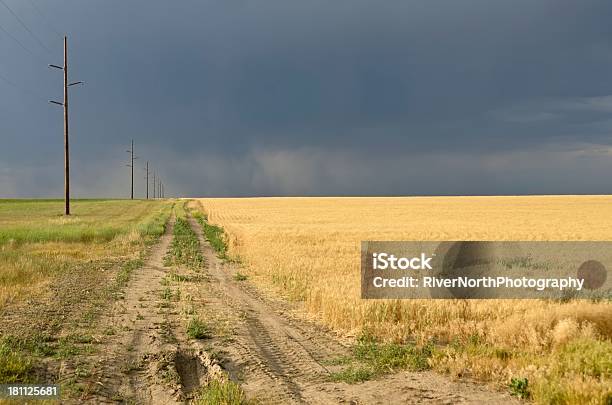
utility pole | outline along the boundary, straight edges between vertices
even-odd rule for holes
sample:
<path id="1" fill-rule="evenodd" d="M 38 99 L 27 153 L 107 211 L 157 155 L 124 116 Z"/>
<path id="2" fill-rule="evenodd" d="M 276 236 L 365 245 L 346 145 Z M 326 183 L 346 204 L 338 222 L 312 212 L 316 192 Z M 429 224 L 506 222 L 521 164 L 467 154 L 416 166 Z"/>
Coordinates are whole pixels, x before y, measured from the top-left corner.
<path id="1" fill-rule="evenodd" d="M 71 83 L 68 82 L 68 60 L 67 41 L 67 37 L 64 35 L 64 62 L 63 67 L 51 64 L 48 66 L 62 70 L 63 70 L 64 82 L 64 98 L 63 103 L 55 101 L 50 101 L 51 103 L 63 106 L 64 112 L 64 146 L 65 168 L 64 172 L 65 194 L 65 215 L 70 215 L 70 175 L 69 152 L 69 132 L 68 109 L 68 87 L 84 83 L 80 81 Z"/>
<path id="2" fill-rule="evenodd" d="M 146 173 L 146 198 L 148 201 L 149 197 L 149 163 L 150 162 L 146 161 L 146 169 L 145 167 Z"/>
<path id="3" fill-rule="evenodd" d="M 156 174 L 154 170 L 153 172 L 153 197 L 155 200 L 156 196 Z"/>
<path id="4" fill-rule="evenodd" d="M 132 138 L 131 143 L 131 149 L 126 152 L 130 153 L 131 159 L 131 163 L 127 166 L 131 168 L 131 198 L 133 201 L 134 197 L 134 160 L 139 158 L 135 156 L 134 155 L 134 141 Z"/>

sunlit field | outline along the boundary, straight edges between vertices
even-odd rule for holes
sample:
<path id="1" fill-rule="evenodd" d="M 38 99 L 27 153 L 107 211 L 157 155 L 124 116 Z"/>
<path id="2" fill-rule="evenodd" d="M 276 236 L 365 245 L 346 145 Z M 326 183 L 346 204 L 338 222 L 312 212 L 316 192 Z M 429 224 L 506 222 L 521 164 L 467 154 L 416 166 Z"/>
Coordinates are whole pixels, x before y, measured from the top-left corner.
<path id="1" fill-rule="evenodd" d="M 86 200 L 72 202 L 72 216 L 68 217 L 63 216 L 63 201 L 55 200 L 0 200 L 0 309 L 7 304 L 40 292 L 43 286 L 64 270 L 72 266 L 81 266 L 91 262 L 133 256 L 139 252 L 148 237 L 160 234 L 163 230 L 164 212 L 170 210 L 166 203 L 154 201 Z"/>
<path id="2" fill-rule="evenodd" d="M 360 240 L 612 240 L 612 196 L 543 196 L 539 197 L 426 197 L 404 198 L 275 198 L 203 199 L 199 200 L 211 223 L 221 225 L 229 236 L 230 255 L 242 262 L 248 275 L 258 284 L 291 299 L 304 302 L 306 310 L 321 322 L 349 336 L 367 333 L 388 341 L 425 343 L 433 341 L 437 348 L 430 360 L 433 369 L 456 376 L 474 378 L 500 385 L 528 380 L 528 392 L 535 401 L 545 403 L 611 403 L 612 395 L 612 305 L 608 302 L 574 301 L 567 302 L 526 300 L 489 301 L 445 300 L 364 301 L 360 299 Z"/>

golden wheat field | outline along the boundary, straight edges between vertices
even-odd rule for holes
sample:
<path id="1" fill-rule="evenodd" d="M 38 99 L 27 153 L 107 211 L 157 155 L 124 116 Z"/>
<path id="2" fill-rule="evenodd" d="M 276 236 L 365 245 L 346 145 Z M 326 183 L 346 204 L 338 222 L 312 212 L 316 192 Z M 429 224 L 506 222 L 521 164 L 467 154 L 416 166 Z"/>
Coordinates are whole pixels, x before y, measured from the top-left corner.
<path id="1" fill-rule="evenodd" d="M 434 341 L 438 349 L 429 361 L 434 369 L 456 376 L 466 376 L 505 385 L 515 378 L 528 378 L 531 397 L 541 403 L 609 403 L 612 399 L 612 305 L 608 302 L 575 301 L 566 303 L 534 300 L 479 301 L 443 300 L 364 301 L 360 299 L 360 240 L 612 240 L 612 196 L 531 196 L 524 197 L 279 198 L 224 198 L 199 200 L 210 221 L 223 227 L 228 235 L 231 254 L 242 262 L 248 275 L 260 286 L 272 288 L 288 298 L 304 302 L 305 309 L 323 323 L 343 333 L 354 336 L 366 332 L 384 340 L 426 342 Z"/>

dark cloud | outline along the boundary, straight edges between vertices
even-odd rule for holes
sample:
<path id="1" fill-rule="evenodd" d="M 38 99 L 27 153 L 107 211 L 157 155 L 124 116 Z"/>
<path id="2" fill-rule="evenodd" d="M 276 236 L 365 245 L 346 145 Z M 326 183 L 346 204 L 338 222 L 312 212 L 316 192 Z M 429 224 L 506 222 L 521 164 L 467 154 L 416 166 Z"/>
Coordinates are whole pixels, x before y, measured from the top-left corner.
<path id="1" fill-rule="evenodd" d="M 153 162 L 175 193 L 195 195 L 304 194 L 433 194 L 608 193 L 610 187 L 599 171 L 607 167 L 607 151 L 612 132 L 612 4 L 607 1 L 524 0 L 512 1 L 370 1 L 361 0 L 290 2 L 278 0 L 183 1 L 179 2 L 105 0 L 94 3 L 68 0 L 55 4 L 36 2 L 53 25 L 69 30 L 73 76 L 88 84 L 73 91 L 72 117 L 75 191 L 81 195 L 126 195 L 125 150 L 130 138 L 136 138 L 138 155 Z M 7 0 L 58 55 L 49 55 L 11 21 L 10 15 L 0 15 L 0 23 L 40 56 L 32 57 L 8 38 L 0 35 L 0 54 L 12 56 L 0 59 L 0 73 L 20 85 L 20 91 L 0 81 L 0 194 L 12 196 L 61 194 L 61 173 L 61 114 L 45 100 L 61 96 L 61 78 L 43 62 L 61 62 L 61 42 L 25 2 Z"/>

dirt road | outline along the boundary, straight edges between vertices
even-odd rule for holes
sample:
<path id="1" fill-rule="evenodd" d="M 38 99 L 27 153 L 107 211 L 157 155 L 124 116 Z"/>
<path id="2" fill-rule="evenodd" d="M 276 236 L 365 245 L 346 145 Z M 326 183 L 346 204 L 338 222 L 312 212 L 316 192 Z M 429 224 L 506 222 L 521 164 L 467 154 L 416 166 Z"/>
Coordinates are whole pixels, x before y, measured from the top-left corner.
<path id="1" fill-rule="evenodd" d="M 168 280 L 169 270 L 163 262 L 172 238 L 174 218 L 171 218 L 165 233 L 152 251 L 144 266 L 133 273 L 123 295 L 100 321 L 95 331 L 88 331 L 96 336 L 97 348 L 92 354 L 75 356 L 65 361 L 61 368 L 60 380 L 65 381 L 70 377 L 80 388 L 82 395 L 71 402 L 117 403 L 162 404 L 183 403 L 191 398 L 197 389 L 211 379 L 223 375 L 221 368 L 208 354 L 200 343 L 188 341 L 185 332 L 183 315 L 177 309 L 177 304 L 180 299 L 180 288 L 172 288 Z M 90 365 L 84 372 L 81 365 Z M 194 282 L 198 282 L 199 277 L 193 277 Z"/>
<path id="2" fill-rule="evenodd" d="M 198 388 L 228 372 L 231 379 L 240 383 L 248 398 L 261 403 L 373 404 L 406 403 L 512 403 L 515 399 L 470 382 L 454 382 L 443 376 L 429 372 L 403 372 L 358 384 L 332 382 L 329 377 L 334 370 L 328 361 L 351 352 L 334 334 L 295 315 L 289 304 L 262 297 L 248 281 L 237 281 L 234 276 L 238 268 L 219 259 L 209 244 L 204 240 L 199 224 L 190 217 L 190 225 L 198 236 L 205 259 L 205 271 L 198 273 L 184 269 L 168 269 L 162 262 L 172 238 L 173 220 L 144 266 L 134 273 L 123 296 L 100 322 L 97 333 L 101 348 L 87 358 L 71 364 L 95 363 L 94 370 L 83 378 L 90 388 L 81 398 L 98 402 L 174 403 L 190 401 Z M 213 326 L 211 339 L 197 340 L 187 338 L 185 325 L 195 312 Z M 66 374 L 75 375 L 74 367 L 65 364 Z"/>

